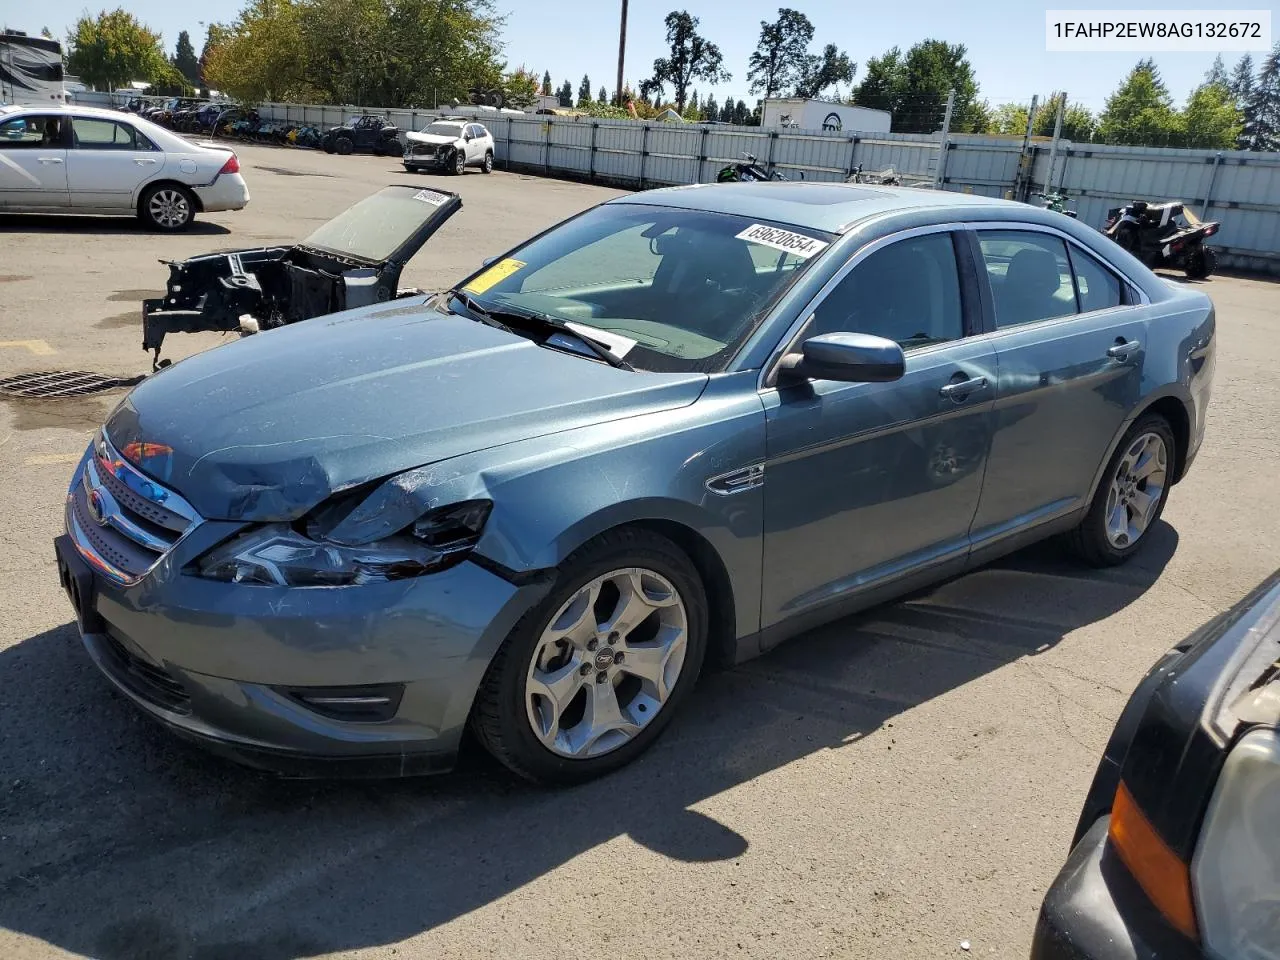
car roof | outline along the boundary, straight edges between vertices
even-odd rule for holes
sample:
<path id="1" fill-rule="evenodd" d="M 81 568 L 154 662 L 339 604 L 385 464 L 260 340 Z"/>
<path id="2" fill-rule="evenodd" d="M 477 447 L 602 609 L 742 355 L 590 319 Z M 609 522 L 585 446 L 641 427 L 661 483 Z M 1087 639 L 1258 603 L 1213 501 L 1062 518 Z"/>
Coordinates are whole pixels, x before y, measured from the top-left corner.
<path id="1" fill-rule="evenodd" d="M 879 214 L 922 208 L 948 209 L 1005 207 L 1026 211 L 1034 209 L 1024 204 L 975 195 L 916 188 L 858 185 L 836 182 L 781 182 L 773 181 L 706 184 L 652 190 L 613 199 L 611 203 L 650 204 L 723 213 L 790 224 L 831 233 L 841 233 L 854 223 Z"/>
<path id="2" fill-rule="evenodd" d="M 87 117 L 118 120 L 122 118 L 128 118 L 130 114 L 111 109 L 71 104 L 23 104 L 0 108 L 0 112 L 29 112 L 43 114 L 55 114 L 64 113 Z"/>

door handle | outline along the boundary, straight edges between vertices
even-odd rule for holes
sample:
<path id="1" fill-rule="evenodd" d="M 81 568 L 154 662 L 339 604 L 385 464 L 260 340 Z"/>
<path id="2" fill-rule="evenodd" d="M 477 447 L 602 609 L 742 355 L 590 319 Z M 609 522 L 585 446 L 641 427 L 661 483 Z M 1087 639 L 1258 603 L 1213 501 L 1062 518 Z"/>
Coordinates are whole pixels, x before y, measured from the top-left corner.
<path id="1" fill-rule="evenodd" d="M 1136 340 L 1132 340 L 1126 341 L 1120 340 L 1106 350 L 1106 355 L 1108 358 L 1125 361 L 1132 357 L 1140 348 L 1140 343 Z"/>
<path id="2" fill-rule="evenodd" d="M 959 402 L 964 400 L 972 393 L 984 389 L 987 385 L 987 379 L 983 376 L 977 377 L 947 384 L 941 387 L 939 391 L 941 397 Z"/>
<path id="3" fill-rule="evenodd" d="M 134 163 L 139 166 L 156 164 L 158 161 L 153 158 L 134 158 Z"/>
<path id="4" fill-rule="evenodd" d="M 40 164 L 61 164 L 64 162 L 62 158 L 52 157 L 42 157 L 37 159 Z"/>

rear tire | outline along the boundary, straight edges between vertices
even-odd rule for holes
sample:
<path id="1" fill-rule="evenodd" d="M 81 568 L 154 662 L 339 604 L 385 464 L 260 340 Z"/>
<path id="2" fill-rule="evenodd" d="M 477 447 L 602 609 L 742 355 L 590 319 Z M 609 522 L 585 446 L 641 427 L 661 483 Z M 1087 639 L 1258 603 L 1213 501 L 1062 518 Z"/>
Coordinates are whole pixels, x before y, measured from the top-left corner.
<path id="1" fill-rule="evenodd" d="M 494 157 L 492 151 L 487 151 L 485 155 L 481 169 L 484 174 L 491 174 L 494 167 Z"/>
<path id="2" fill-rule="evenodd" d="M 163 183 L 150 187 L 144 191 L 139 201 L 138 216 L 150 229 L 171 233 L 184 231 L 189 228 L 194 220 L 197 203 L 193 194 L 187 189 L 177 184 Z"/>
<path id="3" fill-rule="evenodd" d="M 1147 532 L 1160 520 L 1172 484 L 1177 453 L 1176 439 L 1168 422 L 1161 414 L 1149 413 L 1139 417 L 1126 432 L 1106 468 L 1087 513 L 1079 525 L 1064 536 L 1067 546 L 1084 562 L 1096 568 L 1122 564 L 1142 548 Z"/>
<path id="4" fill-rule="evenodd" d="M 1185 273 L 1189 280 L 1202 280 L 1207 278 L 1215 271 L 1217 264 L 1217 255 L 1210 249 L 1202 247 L 1190 255 L 1187 259 L 1185 267 Z"/>
<path id="5" fill-rule="evenodd" d="M 354 143 L 349 137 L 338 137 L 334 143 L 335 152 L 339 155 L 346 156 L 351 154 L 354 149 Z"/>
<path id="6" fill-rule="evenodd" d="M 564 562 L 548 595 L 519 620 L 491 662 L 476 696 L 469 723 L 481 744 L 498 760 L 521 777 L 543 784 L 571 784 L 596 778 L 626 765 L 650 747 L 692 692 L 706 654 L 708 613 L 704 587 L 691 559 L 671 541 L 647 531 L 626 528 L 606 533 L 578 550 Z M 639 604 L 633 608 L 617 590 L 593 585 L 625 580 L 634 573 L 646 590 L 630 592 Z M 612 705 L 617 724 L 598 724 L 586 703 L 602 693 Z M 539 688 L 551 694 L 552 686 L 531 685 L 554 674 L 568 683 L 558 707 L 536 694 Z M 661 689 L 654 698 L 633 673 L 641 663 L 661 677 Z M 550 733 L 535 730 L 535 717 L 544 706 L 552 706 Z M 630 623 L 601 641 L 596 636 L 618 618 Z M 564 646 L 563 662 L 546 660 L 549 644 Z M 658 661 L 652 657 L 664 636 L 671 645 Z M 651 585 L 661 597 L 656 604 L 649 600 Z M 582 660 L 580 667 L 567 669 L 572 658 Z M 683 625 L 683 632 L 667 624 L 668 619 Z M 600 657 L 616 659 L 600 669 Z M 676 663 L 677 641 L 684 647 Z"/>

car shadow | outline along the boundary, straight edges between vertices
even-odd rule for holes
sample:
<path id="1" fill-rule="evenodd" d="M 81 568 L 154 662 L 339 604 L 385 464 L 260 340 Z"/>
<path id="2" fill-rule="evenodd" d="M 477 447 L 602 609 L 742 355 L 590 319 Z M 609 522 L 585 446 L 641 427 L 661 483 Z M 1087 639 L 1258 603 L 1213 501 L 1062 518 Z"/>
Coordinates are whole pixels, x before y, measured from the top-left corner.
<path id="1" fill-rule="evenodd" d="M 731 861 L 746 851 L 752 839 L 694 809 L 700 802 L 820 750 L 840 750 L 890 724 L 895 716 L 1022 658 L 1036 657 L 1074 629 L 1110 616 L 1139 598 L 1157 580 L 1179 541 L 1173 528 L 1163 523 L 1151 529 L 1145 550 L 1124 568 L 1084 570 L 1048 543 L 899 602 L 817 629 L 748 664 L 705 676 L 688 708 L 651 752 L 615 775 L 568 791 L 543 790 L 519 782 L 473 751 L 457 773 L 430 780 L 369 782 L 287 782 L 232 766 L 178 741 L 110 692 L 86 658 L 70 623 L 0 651 L 0 855 L 0 927 L 100 960 L 232 959 L 278 960 L 396 943 L 494 902 L 595 847 L 625 835 L 651 850 L 683 862 Z"/>
<path id="2" fill-rule="evenodd" d="M 0 233 L 54 233 L 116 235 L 166 235 L 150 229 L 135 218 L 125 215 L 116 216 L 23 214 L 0 214 Z M 225 235 L 231 232 L 228 227 L 202 219 L 198 215 L 193 224 L 176 236 L 204 236 Z"/>

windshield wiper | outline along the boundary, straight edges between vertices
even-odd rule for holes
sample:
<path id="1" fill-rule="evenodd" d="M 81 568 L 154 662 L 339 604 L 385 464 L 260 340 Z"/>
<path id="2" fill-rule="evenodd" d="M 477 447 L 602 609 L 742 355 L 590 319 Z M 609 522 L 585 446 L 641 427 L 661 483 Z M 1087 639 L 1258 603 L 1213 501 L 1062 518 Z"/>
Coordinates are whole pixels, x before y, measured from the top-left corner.
<path id="1" fill-rule="evenodd" d="M 628 370 L 634 370 L 631 364 L 610 351 L 605 345 L 574 329 L 564 322 L 548 315 L 506 305 L 496 309 L 483 307 L 471 296 L 460 290 L 451 290 L 450 295 L 458 299 L 483 322 L 514 333 L 519 332 L 501 318 L 534 323 L 542 330 L 572 338 L 587 348 L 594 356 L 613 367 Z"/>

